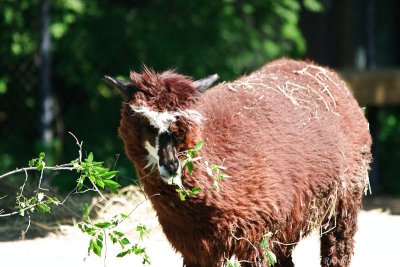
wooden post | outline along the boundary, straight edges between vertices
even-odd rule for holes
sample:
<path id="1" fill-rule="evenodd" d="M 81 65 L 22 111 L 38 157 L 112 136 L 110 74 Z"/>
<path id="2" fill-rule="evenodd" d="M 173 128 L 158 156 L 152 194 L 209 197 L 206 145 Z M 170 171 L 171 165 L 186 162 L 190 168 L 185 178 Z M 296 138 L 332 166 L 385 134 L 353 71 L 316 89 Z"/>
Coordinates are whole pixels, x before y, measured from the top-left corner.
<path id="1" fill-rule="evenodd" d="M 45 147 L 47 148 L 52 144 L 53 138 L 52 123 L 54 119 L 53 108 L 53 103 L 51 83 L 51 58 L 50 49 L 51 45 L 50 24 L 51 19 L 49 9 L 50 4 L 50 0 L 41 0 L 40 4 L 41 10 L 41 19 L 40 52 L 40 56 L 41 62 L 40 66 L 41 80 L 40 88 L 41 104 L 41 139 Z"/>
<path id="2" fill-rule="evenodd" d="M 372 137 L 372 147 L 371 149 L 373 157 L 373 161 L 371 165 L 370 178 L 370 184 L 373 191 L 375 192 L 379 191 L 379 154 L 378 156 L 380 146 L 379 141 L 379 121 L 378 119 L 379 111 L 377 106 L 369 106 L 367 113 L 370 129 Z M 366 38 L 366 48 L 367 70 L 373 70 L 377 68 L 376 62 L 375 39 L 376 41 L 375 30 L 375 0 L 366 0 L 366 13 L 365 20 L 366 30 L 365 34 Z"/>

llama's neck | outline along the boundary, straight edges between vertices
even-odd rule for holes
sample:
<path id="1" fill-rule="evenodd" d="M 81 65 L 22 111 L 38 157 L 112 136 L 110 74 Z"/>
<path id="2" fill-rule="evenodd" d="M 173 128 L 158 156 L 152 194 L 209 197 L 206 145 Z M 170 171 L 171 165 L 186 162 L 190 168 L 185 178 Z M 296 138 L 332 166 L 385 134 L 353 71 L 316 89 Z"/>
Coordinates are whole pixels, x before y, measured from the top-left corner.
<path id="1" fill-rule="evenodd" d="M 187 132 L 184 144 L 183 143 L 184 149 L 182 150 L 186 150 L 194 147 L 199 141 L 203 141 L 201 129 L 201 127 L 197 125 L 196 126 L 192 126 L 190 130 Z"/>

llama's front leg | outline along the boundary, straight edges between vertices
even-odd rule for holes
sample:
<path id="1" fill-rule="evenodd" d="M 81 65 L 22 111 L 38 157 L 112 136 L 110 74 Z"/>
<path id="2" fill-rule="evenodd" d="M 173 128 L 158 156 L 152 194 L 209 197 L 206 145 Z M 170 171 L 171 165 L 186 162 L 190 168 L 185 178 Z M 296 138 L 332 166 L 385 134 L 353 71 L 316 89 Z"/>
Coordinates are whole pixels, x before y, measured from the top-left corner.
<path id="1" fill-rule="evenodd" d="M 321 236 L 321 266 L 328 267 L 346 267 L 350 266 L 350 261 L 354 251 L 354 236 L 357 230 L 357 220 L 359 209 L 359 203 L 352 203 L 353 206 L 349 205 L 344 207 L 339 203 L 338 215 L 336 219 L 336 226 L 333 230 Z"/>
<path id="2" fill-rule="evenodd" d="M 210 256 L 210 258 L 206 258 L 204 261 L 200 262 L 187 259 L 183 258 L 183 267 L 222 267 L 224 266 L 224 262 L 223 261 L 219 261 L 215 259 Z M 203 257 L 199 255 L 199 258 Z"/>
<path id="3" fill-rule="evenodd" d="M 290 254 L 288 256 L 287 253 L 277 254 L 277 263 L 272 266 L 274 267 L 293 267 L 294 265 L 293 260 L 292 262 L 292 258 L 291 251 Z M 292 248 L 288 250 L 292 251 Z"/>
<path id="4" fill-rule="evenodd" d="M 181 266 L 186 267 L 202 267 L 201 265 L 194 263 L 188 262 L 184 260 L 183 261 L 183 265 Z"/>

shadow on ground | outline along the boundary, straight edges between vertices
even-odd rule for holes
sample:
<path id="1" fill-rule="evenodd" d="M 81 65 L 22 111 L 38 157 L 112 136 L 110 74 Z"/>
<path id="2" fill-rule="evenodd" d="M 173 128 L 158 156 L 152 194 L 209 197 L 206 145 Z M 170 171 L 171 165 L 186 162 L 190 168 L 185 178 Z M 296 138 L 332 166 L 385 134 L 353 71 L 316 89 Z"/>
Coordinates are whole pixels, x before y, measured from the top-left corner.
<path id="1" fill-rule="evenodd" d="M 377 195 L 376 195 L 371 195 L 365 196 L 363 202 L 363 210 L 367 211 L 379 209 L 382 209 L 383 212 L 395 215 L 400 215 L 400 196 Z"/>

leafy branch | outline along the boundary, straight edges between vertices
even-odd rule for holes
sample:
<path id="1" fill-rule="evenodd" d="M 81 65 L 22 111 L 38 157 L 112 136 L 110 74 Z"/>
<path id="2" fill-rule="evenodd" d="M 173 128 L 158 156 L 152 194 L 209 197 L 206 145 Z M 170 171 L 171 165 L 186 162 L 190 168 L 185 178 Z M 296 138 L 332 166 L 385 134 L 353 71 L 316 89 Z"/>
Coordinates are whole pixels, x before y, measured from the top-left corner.
<path id="1" fill-rule="evenodd" d="M 149 237 L 149 231 L 145 225 L 139 224 L 136 228 L 136 230 L 139 234 L 139 242 L 132 245 L 132 243 L 123 232 L 117 230 L 117 227 L 126 219 L 130 216 L 122 213 L 121 213 L 113 217 L 112 219 L 98 222 L 94 222 L 90 219 L 88 205 L 85 203 L 84 210 L 84 220 L 77 224 L 81 231 L 91 236 L 91 240 L 89 241 L 88 256 L 92 252 L 99 256 L 101 256 L 104 245 L 105 247 L 107 237 L 111 240 L 113 244 L 119 244 L 123 251 L 115 255 L 118 257 L 123 257 L 126 255 L 133 253 L 142 256 L 142 260 L 143 264 L 150 264 L 150 259 L 147 253 L 146 248 L 141 245 L 142 240 Z M 130 247 L 126 249 L 127 245 Z"/>
<path id="2" fill-rule="evenodd" d="M 82 163 L 77 160 L 72 161 L 71 164 L 73 164 L 74 168 L 80 175 L 77 181 L 77 189 L 79 192 L 83 188 L 85 180 L 89 179 L 93 186 L 98 186 L 104 190 L 106 186 L 114 195 L 118 193 L 117 189 L 121 186 L 119 184 L 111 179 L 115 177 L 118 171 L 112 171 L 108 168 L 103 167 L 103 162 L 97 162 L 93 161 L 94 157 L 92 151 Z"/>
<path id="3" fill-rule="evenodd" d="M 117 195 L 120 184 L 113 180 L 116 176 L 118 172 L 110 169 L 103 166 L 103 162 L 95 161 L 93 153 L 89 153 L 86 158 L 82 158 L 82 143 L 71 133 L 78 146 L 78 158 L 66 164 L 51 166 L 46 166 L 45 153 L 41 152 L 37 158 L 31 159 L 28 163 L 28 167 L 18 168 L 0 176 L 0 179 L 20 173 L 25 173 L 25 180 L 16 195 L 15 211 L 5 214 L 0 209 L 0 217 L 5 217 L 17 215 L 28 217 L 28 225 L 24 233 L 28 232 L 31 222 L 31 214 L 35 212 L 44 213 L 51 213 L 52 209 L 51 206 L 64 205 L 68 197 L 73 193 L 84 193 L 88 191 L 93 191 L 99 194 L 104 202 L 115 210 L 117 214 L 109 220 L 105 220 L 98 222 L 94 222 L 89 215 L 89 208 L 87 204 L 84 205 L 82 222 L 78 223 L 78 227 L 85 233 L 91 236 L 88 248 L 88 255 L 92 252 L 101 257 L 102 249 L 107 246 L 106 239 L 109 238 L 113 244 L 119 244 L 122 250 L 116 257 L 122 257 L 129 254 L 141 255 L 143 264 L 150 264 L 150 259 L 145 248 L 142 244 L 143 239 L 149 237 L 149 230 L 145 225 L 139 224 L 136 229 L 139 235 L 139 240 L 135 243 L 128 239 L 125 233 L 121 232 L 117 228 L 143 202 L 137 205 L 129 215 L 118 212 L 102 193 L 100 189 L 106 189 Z M 75 189 L 66 196 L 62 202 L 57 198 L 48 194 L 49 190 L 42 187 L 42 182 L 45 171 L 60 171 L 58 170 L 76 171 L 79 175 Z M 28 172 L 40 172 L 39 181 L 33 195 L 27 196 L 24 191 L 29 178 Z"/>
<path id="4" fill-rule="evenodd" d="M 262 252 L 262 254 L 265 262 L 266 261 L 268 264 L 268 266 L 272 266 L 277 263 L 277 259 L 275 254 L 271 251 L 269 243 L 270 243 L 270 240 L 273 235 L 271 232 L 267 232 L 269 233 L 263 235 L 261 240 L 260 245 Z"/>
<path id="5" fill-rule="evenodd" d="M 189 175 L 193 174 L 194 168 L 194 162 L 199 160 L 201 159 L 200 155 L 200 151 L 204 144 L 204 141 L 200 141 L 196 143 L 195 147 L 192 148 L 187 150 L 185 154 L 185 159 L 181 162 L 181 166 L 182 170 L 186 167 Z M 201 191 L 201 187 L 196 187 L 189 189 L 188 189 L 183 186 L 181 181 L 173 183 L 179 187 L 176 191 L 179 195 L 181 201 L 185 201 L 187 197 L 191 197 L 196 195 Z M 173 179 L 174 182 L 177 179 Z"/>
<path id="6" fill-rule="evenodd" d="M 254 243 L 248 239 L 244 237 L 238 237 L 234 235 L 234 231 L 235 225 L 231 225 L 230 235 L 237 241 L 246 241 L 253 248 L 256 253 L 256 257 L 253 262 L 247 261 L 240 261 L 236 259 L 226 259 L 225 264 L 226 267 L 240 267 L 240 263 L 243 262 L 255 264 L 255 266 L 264 266 L 263 262 L 264 263 L 268 263 L 268 267 L 274 266 L 277 262 L 276 256 L 271 249 L 270 245 L 270 241 L 274 233 L 269 232 L 261 236 L 261 240 L 259 242 L 255 241 Z"/>
<path id="7" fill-rule="evenodd" d="M 192 148 L 187 150 L 184 155 L 185 157 L 181 164 L 183 170 L 186 167 L 189 175 L 193 175 L 192 174 L 195 168 L 194 162 L 198 161 L 202 159 L 201 154 L 201 150 L 204 144 L 204 141 L 200 141 Z M 215 190 L 220 191 L 220 188 L 218 182 L 222 181 L 225 178 L 229 178 L 230 176 L 223 173 L 227 168 L 223 166 L 223 164 L 219 165 L 210 163 L 207 161 L 203 162 L 205 168 L 208 175 L 213 178 L 213 186 Z M 181 201 L 185 201 L 187 197 L 191 197 L 197 195 L 201 191 L 201 187 L 196 187 L 189 189 L 183 187 L 181 180 L 176 179 L 181 177 L 177 177 L 172 179 L 172 183 L 179 186 L 179 188 L 175 190 L 177 191 L 181 200 Z"/>
<path id="8" fill-rule="evenodd" d="M 227 169 L 223 164 L 221 165 L 213 164 L 209 164 L 206 160 L 204 163 L 205 165 L 207 174 L 213 178 L 213 185 L 214 189 L 218 192 L 220 191 L 220 188 L 218 182 L 222 181 L 225 178 L 229 178 L 230 176 L 226 174 L 225 174 L 221 172 Z"/>

